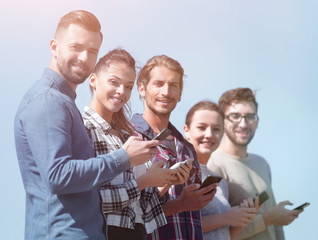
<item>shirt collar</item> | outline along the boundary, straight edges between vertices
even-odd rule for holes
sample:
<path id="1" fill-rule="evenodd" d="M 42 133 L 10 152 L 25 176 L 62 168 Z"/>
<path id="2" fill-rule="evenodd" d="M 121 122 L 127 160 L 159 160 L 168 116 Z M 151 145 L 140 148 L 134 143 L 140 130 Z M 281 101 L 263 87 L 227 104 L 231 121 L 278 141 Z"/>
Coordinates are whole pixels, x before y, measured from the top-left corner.
<path id="1" fill-rule="evenodd" d="M 106 121 L 95 111 L 89 107 L 87 106 L 85 106 L 84 109 L 84 115 L 86 115 L 90 120 L 93 125 L 98 128 L 102 128 L 104 130 L 110 130 L 112 128 L 110 124 Z"/>
<path id="2" fill-rule="evenodd" d="M 136 131 L 145 135 L 151 138 L 155 137 L 154 136 L 154 132 L 147 122 L 143 117 L 142 114 L 140 114 L 136 113 L 136 115 L 135 113 L 131 119 L 131 123 L 132 122 L 134 126 Z M 168 124 L 168 128 L 172 131 L 172 135 L 178 139 L 183 141 L 183 137 L 181 133 L 169 122 Z"/>
<path id="3" fill-rule="evenodd" d="M 51 80 L 55 83 L 60 91 L 68 96 L 72 99 L 75 100 L 76 98 L 76 94 L 71 88 L 65 79 L 53 70 L 49 68 L 45 68 L 43 75 L 43 77 L 49 78 Z"/>
<path id="4" fill-rule="evenodd" d="M 142 116 L 142 114 L 137 113 L 132 116 L 131 121 L 132 122 L 134 126 L 136 131 L 144 134 L 150 137 L 154 136 L 153 135 L 153 131 L 150 127 L 148 123 L 146 121 Z"/>

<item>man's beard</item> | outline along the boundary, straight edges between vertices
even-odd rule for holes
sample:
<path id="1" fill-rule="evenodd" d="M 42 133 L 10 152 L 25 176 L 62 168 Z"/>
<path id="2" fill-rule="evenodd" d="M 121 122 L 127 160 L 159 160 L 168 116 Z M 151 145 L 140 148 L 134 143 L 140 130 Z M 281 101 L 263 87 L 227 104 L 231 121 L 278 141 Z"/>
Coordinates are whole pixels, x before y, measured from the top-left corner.
<path id="1" fill-rule="evenodd" d="M 224 129 L 224 132 L 233 144 L 234 144 L 241 147 L 245 147 L 250 143 L 254 136 L 255 132 L 251 135 L 249 139 L 248 139 L 243 142 L 238 142 L 235 137 L 233 133 L 232 135 L 232 132 L 227 131 L 227 129 Z"/>
<path id="2" fill-rule="evenodd" d="M 160 111 L 156 110 L 155 106 L 154 108 L 152 104 L 147 104 L 147 99 L 148 98 L 144 97 L 144 101 L 146 101 L 146 104 L 149 110 L 157 116 L 167 118 L 169 119 L 170 117 L 171 112 L 173 111 L 176 106 L 175 106 L 170 110 L 167 109 L 166 111 Z M 156 101 L 155 99 L 154 101 Z"/>
<path id="3" fill-rule="evenodd" d="M 91 72 L 87 71 L 81 74 L 74 72 L 72 72 L 71 65 L 71 63 L 64 63 L 60 61 L 58 61 L 57 64 L 57 66 L 62 75 L 66 81 L 70 82 L 77 85 L 82 83 L 86 80 L 89 75 L 89 74 Z M 87 69 L 88 69 L 85 65 L 84 67 Z"/>

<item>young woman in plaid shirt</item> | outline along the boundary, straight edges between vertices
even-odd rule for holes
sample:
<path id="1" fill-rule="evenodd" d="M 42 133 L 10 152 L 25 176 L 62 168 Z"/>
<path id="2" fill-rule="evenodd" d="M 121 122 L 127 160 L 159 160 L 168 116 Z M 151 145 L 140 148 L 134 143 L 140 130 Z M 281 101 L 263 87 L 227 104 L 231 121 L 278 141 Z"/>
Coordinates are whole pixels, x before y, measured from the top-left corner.
<path id="1" fill-rule="evenodd" d="M 135 61 L 129 53 L 122 49 L 114 49 L 99 60 L 90 78 L 90 85 L 93 95 L 90 106 L 85 108 L 83 115 L 84 122 L 92 142 L 95 155 L 107 153 L 115 150 L 119 148 L 127 141 L 129 141 L 129 136 L 133 134 L 133 127 L 129 122 L 127 116 L 130 110 L 126 103 L 129 99 L 134 85 L 136 75 L 135 68 Z M 163 162 L 158 162 L 151 167 L 146 173 L 135 179 L 134 169 L 132 168 L 120 174 L 111 181 L 105 185 L 101 186 L 100 193 L 102 200 L 102 208 L 108 228 L 107 230 L 109 239 L 144 239 L 147 233 L 150 233 L 159 227 L 166 224 L 166 220 L 159 199 L 159 194 L 156 187 L 163 186 L 172 182 L 178 181 L 179 170 L 162 168 L 164 164 Z"/>

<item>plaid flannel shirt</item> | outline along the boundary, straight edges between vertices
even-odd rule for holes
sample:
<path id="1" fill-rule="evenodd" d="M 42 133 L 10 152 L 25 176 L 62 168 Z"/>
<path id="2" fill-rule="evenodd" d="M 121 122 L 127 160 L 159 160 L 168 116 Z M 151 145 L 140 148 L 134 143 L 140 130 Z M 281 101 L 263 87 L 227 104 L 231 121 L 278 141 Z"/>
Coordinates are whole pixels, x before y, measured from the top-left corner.
<path id="1" fill-rule="evenodd" d="M 180 162 L 188 158 L 194 158 L 193 165 L 189 178 L 183 185 L 174 185 L 169 189 L 167 194 L 161 199 L 163 204 L 165 201 L 178 198 L 181 194 L 183 188 L 193 183 L 201 183 L 201 172 L 199 163 L 193 146 L 185 140 L 181 133 L 169 122 L 168 128 L 172 131 L 176 148 L 176 153 L 165 145 L 165 140 L 158 148 L 158 153 L 155 158 L 152 159 L 153 163 L 155 161 L 162 160 L 166 162 L 166 166 L 169 167 L 178 162 Z M 184 239 L 195 240 L 203 239 L 203 235 L 202 231 L 200 210 L 191 212 L 189 211 L 183 212 L 166 217 L 167 221 L 167 225 L 160 227 L 151 234 L 148 235 L 148 239 L 161 240 L 186 240 Z M 136 114 L 132 117 L 131 121 L 135 128 L 143 137 L 143 138 L 148 140 L 153 138 L 155 134 L 148 124 L 143 118 L 141 114 Z"/>
<path id="2" fill-rule="evenodd" d="M 106 220 L 106 224 L 120 227 L 134 229 L 136 214 L 134 210 L 138 200 L 143 214 L 142 219 L 147 233 L 150 233 L 162 225 L 166 224 L 166 220 L 159 199 L 159 195 L 156 188 L 152 187 L 148 187 L 140 192 L 135 179 L 133 168 L 131 168 L 120 174 L 100 188 L 100 193 L 102 200 L 102 210 Z M 85 107 L 83 115 L 83 120 L 92 143 L 95 156 L 113 151 L 120 148 L 123 144 L 119 137 L 111 133 L 113 128 L 119 132 L 121 139 L 127 140 L 129 136 L 127 133 L 118 129 L 114 126 L 109 125 L 101 116 L 92 109 L 88 107 Z"/>

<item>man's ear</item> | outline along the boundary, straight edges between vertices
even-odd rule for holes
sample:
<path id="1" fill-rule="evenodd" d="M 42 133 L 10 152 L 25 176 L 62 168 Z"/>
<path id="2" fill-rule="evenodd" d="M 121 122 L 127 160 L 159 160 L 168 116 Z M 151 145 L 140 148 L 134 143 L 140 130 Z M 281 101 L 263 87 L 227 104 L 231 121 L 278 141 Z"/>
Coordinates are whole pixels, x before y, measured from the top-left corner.
<path id="1" fill-rule="evenodd" d="M 56 58 L 57 54 L 57 43 L 55 39 L 52 39 L 50 42 L 50 47 L 51 53 L 54 58 Z"/>
<path id="2" fill-rule="evenodd" d="M 89 82 L 90 86 L 93 91 L 96 90 L 96 75 L 93 73 L 92 73 L 89 78 Z"/>
<path id="3" fill-rule="evenodd" d="M 256 124 L 256 130 L 258 128 L 259 120 L 260 120 L 258 116 Z"/>
<path id="4" fill-rule="evenodd" d="M 145 96 L 145 91 L 146 89 L 143 83 L 139 83 L 138 87 L 138 91 L 140 95 L 141 98 L 144 98 Z"/>
<path id="5" fill-rule="evenodd" d="M 184 125 L 184 134 L 186 139 L 189 140 L 190 136 L 189 133 L 189 129 L 187 125 Z"/>

